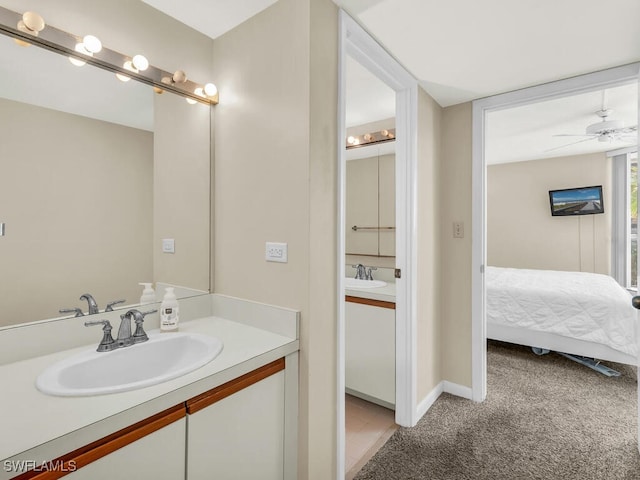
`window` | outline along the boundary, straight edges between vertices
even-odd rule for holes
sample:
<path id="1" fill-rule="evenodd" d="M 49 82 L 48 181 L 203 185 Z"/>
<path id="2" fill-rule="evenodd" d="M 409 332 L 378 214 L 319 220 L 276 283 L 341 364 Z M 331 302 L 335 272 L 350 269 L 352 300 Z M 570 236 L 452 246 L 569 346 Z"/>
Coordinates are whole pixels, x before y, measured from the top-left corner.
<path id="1" fill-rule="evenodd" d="M 627 155 L 629 185 L 627 198 L 628 200 L 628 232 L 629 232 L 627 257 L 628 265 L 627 269 L 629 271 L 627 287 L 634 290 L 638 288 L 637 282 L 638 250 L 638 156 L 636 151 Z"/>
<path id="2" fill-rule="evenodd" d="M 638 273 L 637 265 L 638 261 L 638 158 L 637 151 L 628 150 L 613 155 L 612 213 L 612 257 L 611 261 L 612 269 L 611 275 L 618 281 L 620 285 L 634 292 L 638 290 L 638 285 L 637 281 Z"/>

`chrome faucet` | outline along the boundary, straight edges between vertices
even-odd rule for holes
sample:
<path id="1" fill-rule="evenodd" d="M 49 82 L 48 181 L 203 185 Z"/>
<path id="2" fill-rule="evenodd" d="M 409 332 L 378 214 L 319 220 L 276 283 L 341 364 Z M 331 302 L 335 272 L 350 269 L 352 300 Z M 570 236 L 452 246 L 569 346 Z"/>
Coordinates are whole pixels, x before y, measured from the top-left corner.
<path id="1" fill-rule="evenodd" d="M 366 280 L 370 280 L 373 281 L 372 270 L 377 270 L 377 267 L 369 267 L 367 270 L 365 278 Z"/>
<path id="2" fill-rule="evenodd" d="M 78 299 L 82 300 L 86 300 L 88 303 L 88 314 L 95 314 L 99 312 L 99 310 L 97 304 L 95 300 L 91 294 L 85 293 Z"/>
<path id="3" fill-rule="evenodd" d="M 144 317 L 148 314 L 157 312 L 157 310 L 148 311 L 143 313 L 135 309 L 131 309 L 121 316 L 121 321 L 116 341 L 111 334 L 112 326 L 108 320 L 98 320 L 85 322 L 84 326 L 103 325 L 103 337 L 97 349 L 98 352 L 102 352 L 114 350 L 118 348 L 127 347 L 136 343 L 140 343 L 148 340 L 148 337 L 143 328 Z M 136 327 L 135 332 L 131 334 L 131 320 L 134 320 Z"/>
<path id="4" fill-rule="evenodd" d="M 364 280 L 366 277 L 366 272 L 365 268 L 363 264 L 356 264 L 358 265 L 353 265 L 352 268 L 356 268 L 356 274 L 354 278 L 357 279 Z"/>

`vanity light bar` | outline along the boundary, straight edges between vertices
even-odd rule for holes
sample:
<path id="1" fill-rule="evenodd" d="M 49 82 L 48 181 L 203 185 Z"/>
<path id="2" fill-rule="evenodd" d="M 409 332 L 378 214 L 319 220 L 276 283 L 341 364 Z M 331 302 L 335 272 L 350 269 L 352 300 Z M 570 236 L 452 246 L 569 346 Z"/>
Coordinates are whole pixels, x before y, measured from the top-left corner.
<path id="1" fill-rule="evenodd" d="M 362 135 L 352 136 L 347 137 L 346 142 L 346 148 L 348 149 L 361 147 L 367 145 L 386 142 L 395 140 L 395 129 L 388 129 L 376 132 L 366 133 Z"/>
<path id="2" fill-rule="evenodd" d="M 36 36 L 27 29 L 18 29 L 18 23 L 22 21 L 22 15 L 0 6 L 0 32 L 19 41 L 23 44 L 32 44 L 49 50 L 124 76 L 134 78 L 143 83 L 153 86 L 155 90 L 169 91 L 200 103 L 215 105 L 219 103 L 219 96 L 217 92 L 211 96 L 200 94 L 204 91 L 202 85 L 189 80 L 185 77 L 184 81 L 174 81 L 175 73 L 171 73 L 150 65 L 144 71 L 135 69 L 133 70 L 124 68 L 125 62 L 132 62 L 132 57 L 120 53 L 103 46 L 99 52 L 86 55 L 76 50 L 76 45 L 84 39 L 47 24 Z"/>

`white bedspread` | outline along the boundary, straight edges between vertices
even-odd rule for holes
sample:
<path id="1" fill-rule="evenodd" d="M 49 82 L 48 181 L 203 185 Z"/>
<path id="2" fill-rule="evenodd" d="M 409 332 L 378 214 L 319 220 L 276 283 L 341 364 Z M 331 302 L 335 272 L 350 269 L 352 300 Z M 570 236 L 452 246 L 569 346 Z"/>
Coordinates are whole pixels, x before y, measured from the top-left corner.
<path id="1" fill-rule="evenodd" d="M 631 295 L 609 276 L 590 273 L 486 267 L 487 323 L 514 326 L 535 330 L 602 344 L 635 357 L 637 348 L 635 338 L 636 311 L 631 305 Z"/>

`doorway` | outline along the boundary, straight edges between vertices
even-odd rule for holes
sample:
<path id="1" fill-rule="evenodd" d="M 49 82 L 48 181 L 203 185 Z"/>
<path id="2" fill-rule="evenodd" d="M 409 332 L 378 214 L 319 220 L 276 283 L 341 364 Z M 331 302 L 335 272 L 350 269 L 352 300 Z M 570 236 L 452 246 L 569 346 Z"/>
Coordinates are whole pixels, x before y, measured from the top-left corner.
<path id="1" fill-rule="evenodd" d="M 346 227 L 347 137 L 362 135 L 361 141 L 366 134 L 391 134 L 394 139 L 395 166 L 393 166 L 395 196 L 395 251 L 394 260 L 389 268 L 393 274 L 388 283 L 395 282 L 395 325 L 391 327 L 395 337 L 392 355 L 395 359 L 395 391 L 391 398 L 395 408 L 395 424 L 409 426 L 417 423 L 415 368 L 416 370 L 414 285 L 415 267 L 415 235 L 413 217 L 415 209 L 415 189 L 412 182 L 416 168 L 417 82 L 402 67 L 354 21 L 342 10 L 340 16 L 341 29 L 339 114 L 338 129 L 339 172 L 338 259 L 338 299 L 344 299 L 346 291 L 346 277 L 353 277 L 359 272 L 355 268 L 347 272 Z M 367 127 L 367 132 L 356 132 L 347 136 L 346 117 L 346 98 L 347 64 L 349 57 L 390 89 L 395 100 L 394 126 L 395 132 L 381 125 L 379 129 Z M 336 478 L 345 478 L 345 414 L 346 362 L 345 347 L 347 336 L 345 320 L 345 301 L 339 301 L 337 336 L 338 334 L 337 443 L 337 467 Z M 392 226 L 379 224 L 375 225 L 378 253 L 387 248 L 380 240 L 380 227 Z M 377 267 L 378 271 L 372 270 L 374 277 L 385 267 Z M 369 275 L 369 264 L 363 275 Z M 360 225 L 349 225 L 349 230 Z"/>
<path id="2" fill-rule="evenodd" d="M 487 260 L 487 141 L 487 120 L 491 113 L 551 100 L 603 90 L 625 84 L 637 84 L 639 64 L 633 64 L 551 83 L 475 101 L 473 103 L 473 205 L 472 286 L 472 387 L 474 400 L 481 401 L 486 398 L 486 341 L 487 337 L 485 279 Z"/>

